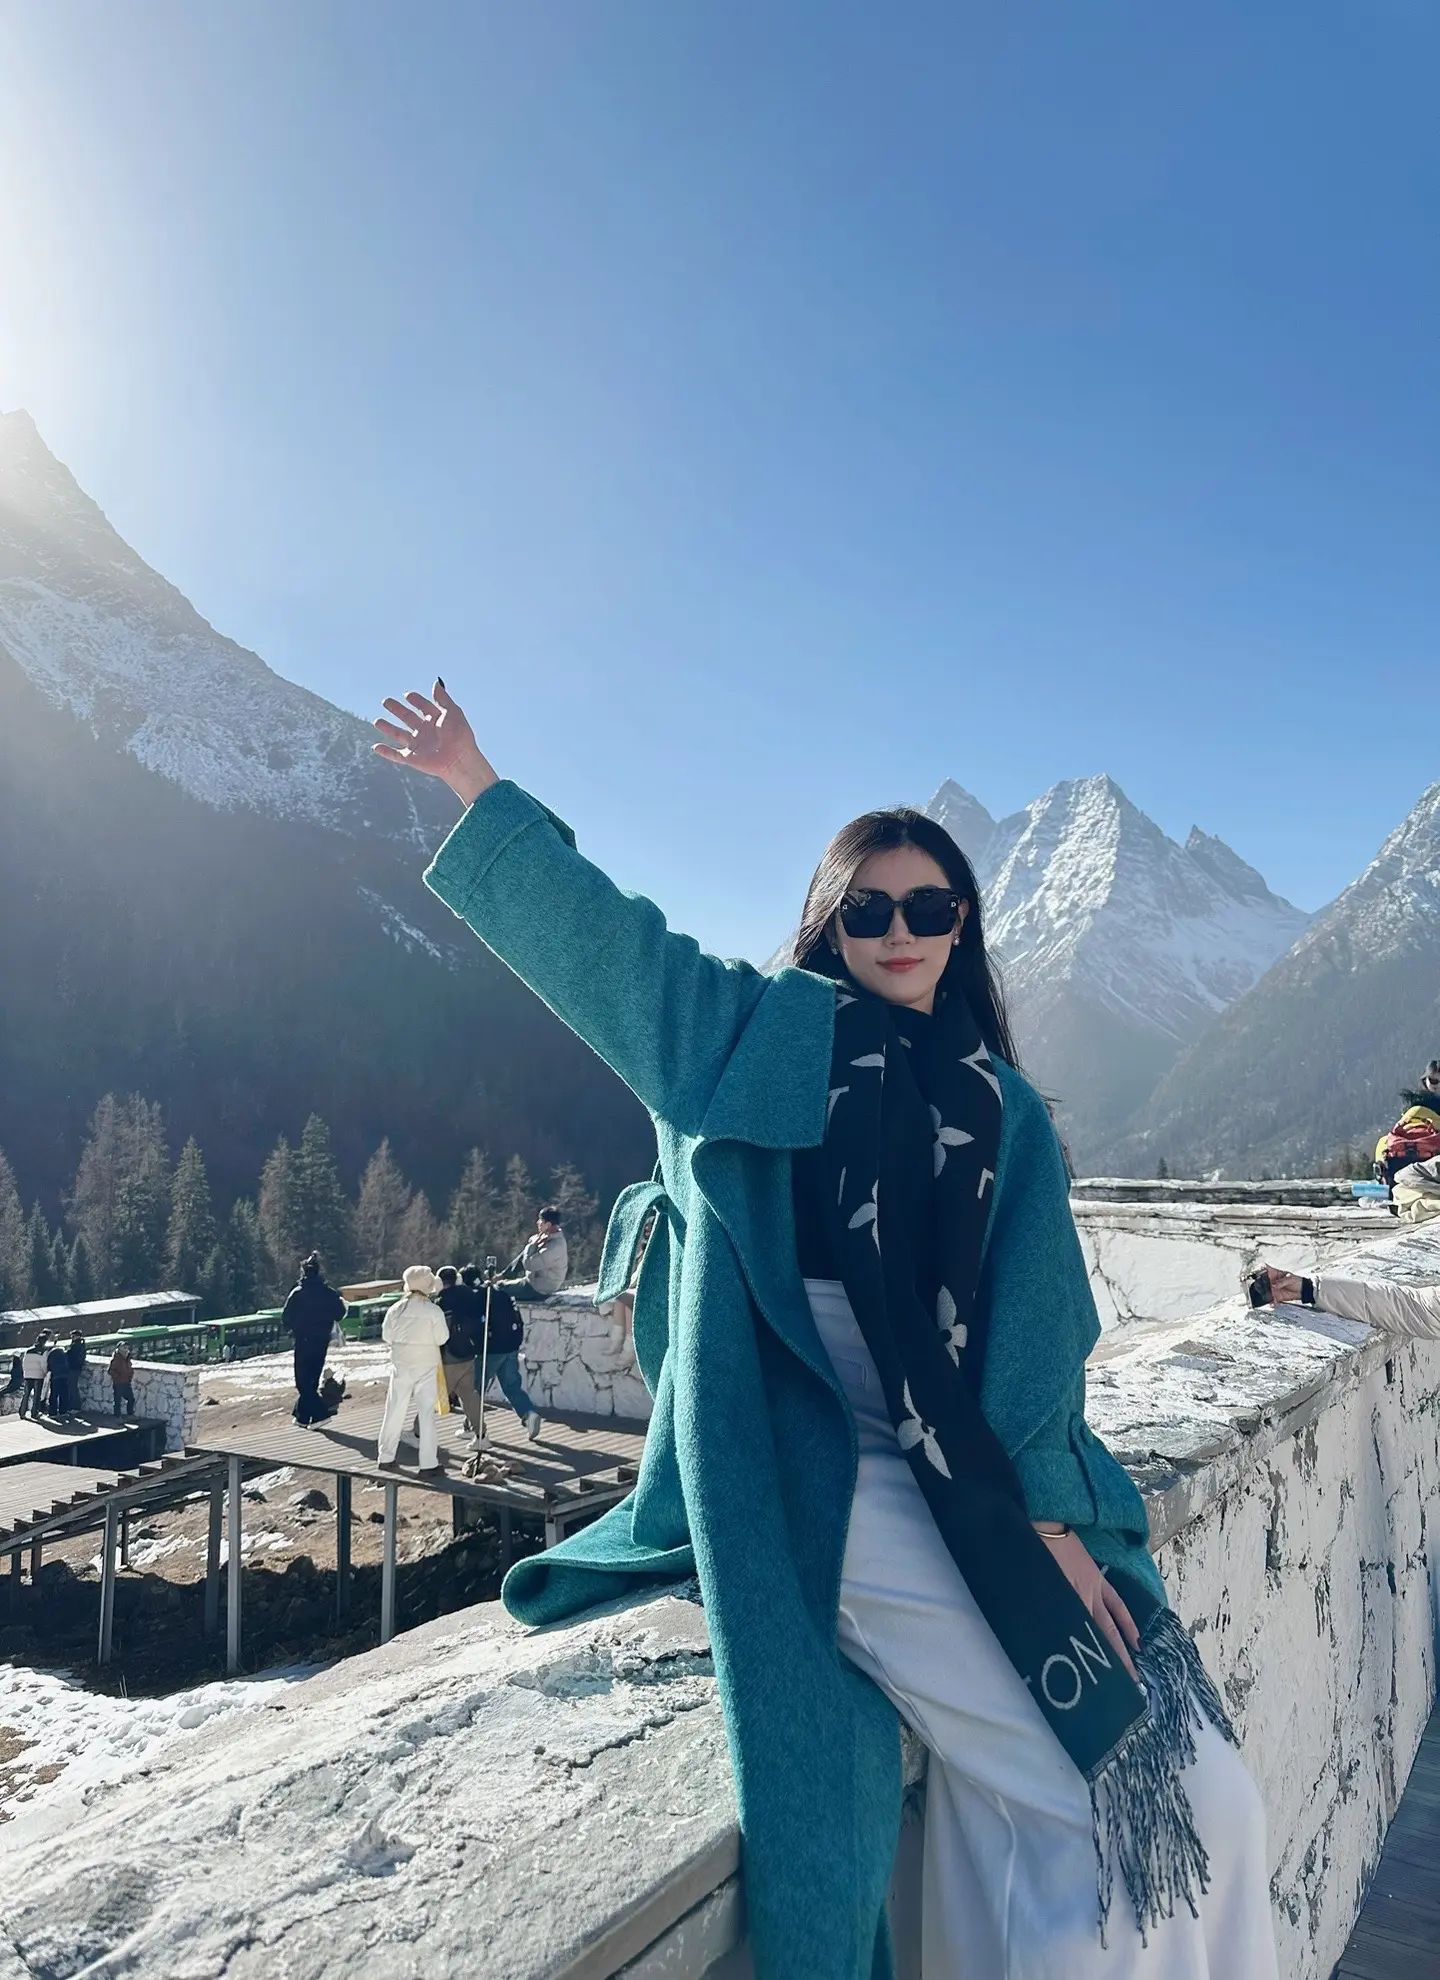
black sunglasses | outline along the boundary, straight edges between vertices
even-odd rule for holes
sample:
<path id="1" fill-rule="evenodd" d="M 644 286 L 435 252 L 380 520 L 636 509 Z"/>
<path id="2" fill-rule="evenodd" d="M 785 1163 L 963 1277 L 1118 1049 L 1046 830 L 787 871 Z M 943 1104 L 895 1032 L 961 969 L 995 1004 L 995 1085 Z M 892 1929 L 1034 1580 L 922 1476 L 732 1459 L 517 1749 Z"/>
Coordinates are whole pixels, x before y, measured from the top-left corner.
<path id="1" fill-rule="evenodd" d="M 958 921 L 961 898 L 955 891 L 929 885 L 913 889 L 898 901 L 881 890 L 862 890 L 845 896 L 838 911 L 845 934 L 857 939 L 879 940 L 888 933 L 897 906 L 912 936 L 930 938 L 952 934 Z"/>

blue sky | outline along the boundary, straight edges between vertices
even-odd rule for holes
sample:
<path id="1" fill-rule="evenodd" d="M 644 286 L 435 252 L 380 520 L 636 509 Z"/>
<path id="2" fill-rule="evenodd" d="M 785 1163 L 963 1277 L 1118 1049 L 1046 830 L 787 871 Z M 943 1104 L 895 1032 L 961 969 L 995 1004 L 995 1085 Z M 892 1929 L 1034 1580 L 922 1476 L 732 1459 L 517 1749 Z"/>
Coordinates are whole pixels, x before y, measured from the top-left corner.
<path id="1" fill-rule="evenodd" d="M 762 954 L 789 923 L 828 832 L 869 804 L 924 797 L 953 774 L 1000 814 L 1064 777 L 1107 770 L 1170 832 L 1218 831 L 1298 903 L 1315 908 L 1350 880 L 1440 767 L 1435 710 L 1440 591 L 1440 16 L 1425 0 L 1178 8 L 1133 4 L 558 0 L 532 5 L 256 0 L 222 10 L 182 0 L 12 0 L 0 18 L 0 409 L 22 404 L 128 539 L 215 623 L 285 672 L 359 712 L 442 670 L 499 763 L 572 818 L 587 849 L 716 948 Z"/>

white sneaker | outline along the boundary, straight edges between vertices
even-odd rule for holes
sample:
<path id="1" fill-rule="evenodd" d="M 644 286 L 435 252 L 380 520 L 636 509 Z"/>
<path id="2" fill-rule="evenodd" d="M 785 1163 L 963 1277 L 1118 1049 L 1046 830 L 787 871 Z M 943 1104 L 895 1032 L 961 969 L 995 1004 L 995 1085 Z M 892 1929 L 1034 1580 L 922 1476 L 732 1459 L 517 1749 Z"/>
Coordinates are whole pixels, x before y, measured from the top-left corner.
<path id="1" fill-rule="evenodd" d="M 532 1409 L 526 1420 L 526 1432 L 530 1442 L 538 1439 L 542 1425 L 542 1420 L 540 1414 Z"/>

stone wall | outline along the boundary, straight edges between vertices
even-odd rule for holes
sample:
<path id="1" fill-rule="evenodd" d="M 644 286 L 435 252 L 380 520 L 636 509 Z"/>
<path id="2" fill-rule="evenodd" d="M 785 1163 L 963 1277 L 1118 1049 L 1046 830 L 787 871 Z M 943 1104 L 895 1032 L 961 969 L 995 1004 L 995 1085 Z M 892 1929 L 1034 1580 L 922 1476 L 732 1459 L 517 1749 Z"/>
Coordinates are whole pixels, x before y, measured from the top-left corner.
<path id="1" fill-rule="evenodd" d="M 1440 1344 L 1392 1342 L 1357 1325 L 1297 1309 L 1255 1314 L 1234 1299 L 1203 1314 L 1102 1340 L 1089 1368 L 1089 1420 L 1131 1468 L 1146 1495 L 1158 1558 L 1174 1607 L 1192 1630 L 1228 1701 L 1267 1807 L 1272 1892 L 1283 1980 L 1326 1980 L 1345 1945 L 1435 1698 L 1435 1565 L 1427 1512 L 1440 1486 Z M 1392 1239 L 1346 1260 L 1352 1274 L 1440 1280 L 1440 1233 Z"/>
<path id="2" fill-rule="evenodd" d="M 1233 1297 L 1263 1260 L 1282 1261 L 1306 1276 L 1397 1230 L 1396 1220 L 1385 1210 L 1337 1203 L 1331 1208 L 1248 1201 L 1212 1205 L 1186 1199 L 1126 1202 L 1076 1195 L 1072 1205 L 1103 1329 L 1179 1317 Z"/>
<path id="3" fill-rule="evenodd" d="M 524 1361 L 527 1390 L 541 1412 L 560 1411 L 649 1421 L 651 1401 L 635 1362 L 632 1342 L 618 1306 L 595 1308 L 592 1288 L 567 1288 L 547 1301 L 523 1302 L 520 1307 L 525 1326 Z"/>
<path id="4" fill-rule="evenodd" d="M 199 1365 L 134 1361 L 134 1388 L 136 1414 L 163 1420 L 167 1427 L 166 1450 L 181 1450 L 194 1439 L 201 1398 Z M 82 1401 L 84 1408 L 108 1414 L 113 1408 L 113 1390 L 107 1375 L 108 1357 L 88 1362 L 82 1378 Z"/>

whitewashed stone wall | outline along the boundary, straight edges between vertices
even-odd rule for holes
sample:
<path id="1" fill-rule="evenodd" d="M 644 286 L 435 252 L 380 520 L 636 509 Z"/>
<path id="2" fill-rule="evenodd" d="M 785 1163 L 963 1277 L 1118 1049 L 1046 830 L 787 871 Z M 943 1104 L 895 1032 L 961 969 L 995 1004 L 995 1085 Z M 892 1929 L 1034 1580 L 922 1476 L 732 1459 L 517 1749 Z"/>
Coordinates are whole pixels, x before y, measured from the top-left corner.
<path id="1" fill-rule="evenodd" d="M 630 1335 L 616 1306 L 595 1309 L 592 1288 L 568 1288 L 546 1301 L 521 1303 L 520 1309 L 526 1330 L 522 1352 L 527 1390 L 541 1412 L 561 1411 L 648 1421 L 652 1403 L 636 1364 Z"/>
<path id="2" fill-rule="evenodd" d="M 1204 1204 L 1187 1201 L 1111 1202 L 1084 1196 L 1071 1200 L 1102 1327 L 1108 1329 L 1185 1316 L 1232 1297 L 1263 1261 L 1283 1259 L 1290 1269 L 1307 1276 L 1338 1261 L 1360 1246 L 1393 1234 L 1398 1226 L 1387 1211 L 1338 1205 L 1332 1208 L 1260 1203 Z"/>
<path id="3" fill-rule="evenodd" d="M 1201 1315 L 1112 1335 L 1101 1342 L 1088 1370 L 1090 1421 L 1142 1483 L 1166 1587 L 1227 1698 L 1266 1805 L 1276 1931 L 1284 1980 L 1327 1980 L 1348 1938 L 1434 1701 L 1436 1561 L 1430 1519 L 1440 1481 L 1440 1343 L 1401 1343 L 1300 1307 L 1257 1315 L 1234 1299 Z M 1440 1281 L 1440 1233 L 1399 1236 L 1346 1258 L 1349 1275 Z"/>
<path id="4" fill-rule="evenodd" d="M 136 1416 L 162 1419 L 167 1426 L 166 1450 L 180 1450 L 193 1440 L 200 1404 L 200 1367 L 193 1364 L 134 1362 L 134 1388 Z M 106 1372 L 109 1356 L 88 1360 L 81 1381 L 81 1405 L 87 1410 L 108 1415 L 114 1408 L 113 1389 Z"/>

